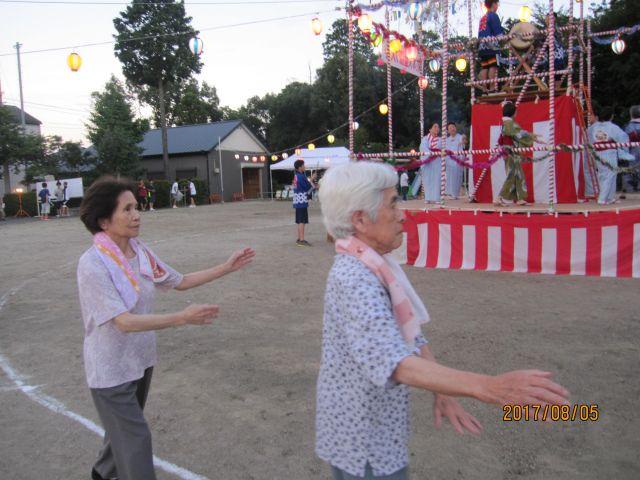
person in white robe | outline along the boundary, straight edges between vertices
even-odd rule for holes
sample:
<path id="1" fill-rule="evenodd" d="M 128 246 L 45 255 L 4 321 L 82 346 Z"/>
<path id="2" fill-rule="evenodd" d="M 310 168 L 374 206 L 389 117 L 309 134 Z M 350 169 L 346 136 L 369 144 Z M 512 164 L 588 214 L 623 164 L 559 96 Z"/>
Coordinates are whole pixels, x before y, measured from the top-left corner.
<path id="1" fill-rule="evenodd" d="M 463 181 L 464 167 L 458 163 L 449 155 L 446 158 L 446 184 L 445 195 L 453 199 L 457 199 L 459 196 Z M 447 127 L 448 133 L 445 150 L 455 152 L 464 149 L 464 143 L 463 136 L 457 132 L 457 128 L 455 122 L 450 122 Z M 457 156 L 462 156 L 458 154 Z"/>
<path id="2" fill-rule="evenodd" d="M 420 167 L 420 175 L 422 179 L 422 183 L 425 203 L 436 203 L 440 201 L 441 161 L 439 157 Z M 434 123 L 430 129 L 428 134 L 423 137 L 420 146 L 420 152 L 428 152 L 433 151 L 436 155 L 441 148 L 442 140 L 439 135 L 440 129 L 438 124 Z M 419 158 L 422 161 L 427 159 L 432 155 L 424 155 Z"/>

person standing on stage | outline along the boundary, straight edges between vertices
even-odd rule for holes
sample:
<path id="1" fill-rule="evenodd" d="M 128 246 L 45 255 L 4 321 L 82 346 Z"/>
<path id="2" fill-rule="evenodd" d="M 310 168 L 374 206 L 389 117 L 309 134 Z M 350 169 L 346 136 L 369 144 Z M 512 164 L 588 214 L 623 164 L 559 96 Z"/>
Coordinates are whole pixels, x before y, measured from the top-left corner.
<path id="1" fill-rule="evenodd" d="M 403 171 L 400 176 L 400 188 L 403 201 L 407 201 L 407 196 L 409 188 L 409 177 L 406 171 Z"/>
<path id="2" fill-rule="evenodd" d="M 522 166 L 522 158 L 521 154 L 508 150 L 505 159 L 505 167 L 507 175 L 504 183 L 499 195 L 496 205 L 506 205 L 505 200 L 510 200 L 520 205 L 527 205 L 527 191 L 524 173 Z M 503 122 L 502 131 L 498 141 L 499 145 L 507 147 L 531 147 L 538 137 L 524 130 L 513 120 L 516 110 L 514 103 L 508 102 L 503 107 Z"/>
<path id="3" fill-rule="evenodd" d="M 498 72 L 498 56 L 500 48 L 499 41 L 495 40 L 482 42 L 478 51 L 478 55 L 481 67 L 481 70 L 478 77 L 479 80 L 492 80 L 497 78 Z M 499 6 L 499 0 L 486 0 L 484 2 L 487 12 L 480 20 L 478 37 L 481 39 L 505 34 L 500 19 L 496 12 Z M 480 89 L 486 92 L 497 90 L 497 82 L 492 82 L 488 87 L 482 83 Z"/>
<path id="4" fill-rule="evenodd" d="M 432 155 L 436 155 L 437 157 L 422 165 L 420 169 L 420 174 L 422 178 L 422 183 L 425 203 L 436 203 L 440 201 L 440 190 L 441 164 L 437 150 L 441 149 L 442 142 L 440 136 L 440 129 L 438 123 L 433 124 L 427 135 L 423 137 L 420 146 L 420 152 L 428 152 L 433 151 Z M 424 155 L 419 159 L 422 161 L 429 159 L 431 155 Z"/>
<path id="5" fill-rule="evenodd" d="M 460 193 L 463 181 L 464 167 L 455 161 L 450 154 L 446 158 L 446 186 L 445 195 L 453 199 L 457 199 Z M 445 149 L 454 152 L 464 149 L 464 145 L 463 136 L 457 132 L 457 128 L 455 122 L 449 122 L 447 127 L 448 133 Z"/>
<path id="6" fill-rule="evenodd" d="M 628 149 L 624 148 L 604 148 L 603 145 L 611 142 L 618 143 L 624 143 L 629 142 L 629 136 L 619 127 L 612 122 L 613 116 L 613 109 L 610 107 L 600 107 L 596 113 L 598 121 L 591 126 L 589 130 L 589 142 L 594 148 L 597 161 L 597 171 L 599 187 L 598 204 L 602 205 L 606 205 L 618 202 L 615 196 L 616 192 L 616 182 L 618 171 L 618 163 L 619 159 L 633 161 L 636 158 L 629 154 Z"/>

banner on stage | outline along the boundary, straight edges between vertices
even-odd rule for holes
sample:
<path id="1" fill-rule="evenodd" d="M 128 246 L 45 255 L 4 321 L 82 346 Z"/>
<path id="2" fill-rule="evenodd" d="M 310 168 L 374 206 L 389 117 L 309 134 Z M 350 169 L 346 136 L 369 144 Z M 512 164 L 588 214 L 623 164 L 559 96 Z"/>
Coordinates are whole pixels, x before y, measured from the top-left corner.
<path id="1" fill-rule="evenodd" d="M 391 53 L 390 65 L 405 72 L 419 77 L 422 76 L 421 69 L 421 65 L 424 60 L 424 56 L 422 52 L 418 50 L 418 55 L 417 60 L 411 61 L 406 58 L 405 47 L 396 53 Z M 386 52 L 386 48 L 383 47 L 381 52 L 380 59 L 386 63 L 387 61 Z"/>

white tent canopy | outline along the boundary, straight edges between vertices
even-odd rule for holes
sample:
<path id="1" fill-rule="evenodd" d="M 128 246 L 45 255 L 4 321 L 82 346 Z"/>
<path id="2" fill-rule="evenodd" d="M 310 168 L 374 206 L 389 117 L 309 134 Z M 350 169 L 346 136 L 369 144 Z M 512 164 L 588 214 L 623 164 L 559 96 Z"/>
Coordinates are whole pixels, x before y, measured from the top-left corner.
<path id="1" fill-rule="evenodd" d="M 327 169 L 332 166 L 345 164 L 349 162 L 349 150 L 344 147 L 325 147 L 323 148 L 317 148 L 313 150 L 302 149 L 300 154 L 293 155 L 284 160 L 271 165 L 271 170 L 286 170 L 293 171 L 295 161 L 299 159 L 304 160 L 307 170 Z"/>

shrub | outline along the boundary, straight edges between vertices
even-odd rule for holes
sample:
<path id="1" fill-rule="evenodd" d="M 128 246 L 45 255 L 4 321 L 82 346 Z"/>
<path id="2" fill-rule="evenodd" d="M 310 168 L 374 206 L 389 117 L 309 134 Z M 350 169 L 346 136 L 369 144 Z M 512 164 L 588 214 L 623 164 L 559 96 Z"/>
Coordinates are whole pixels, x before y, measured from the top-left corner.
<path id="1" fill-rule="evenodd" d="M 37 210 L 36 191 L 22 193 L 22 208 L 32 216 L 37 216 Z M 6 217 L 13 216 L 17 213 L 19 206 L 19 200 L 18 195 L 14 193 L 4 195 L 5 211 Z"/>

